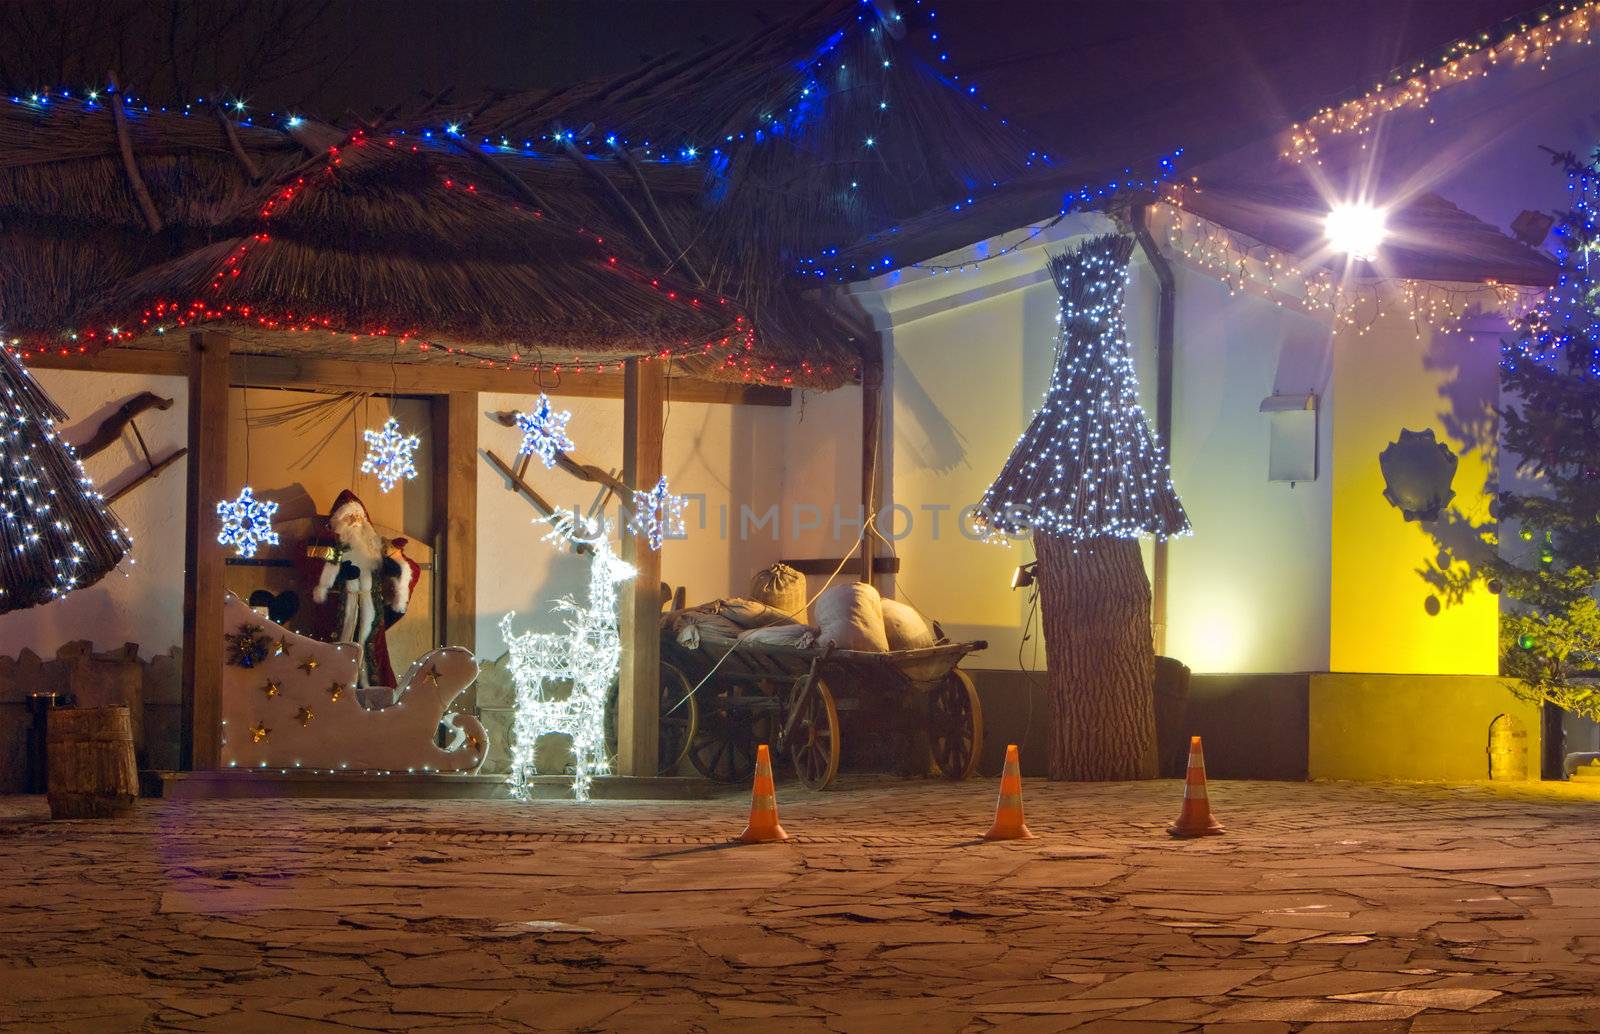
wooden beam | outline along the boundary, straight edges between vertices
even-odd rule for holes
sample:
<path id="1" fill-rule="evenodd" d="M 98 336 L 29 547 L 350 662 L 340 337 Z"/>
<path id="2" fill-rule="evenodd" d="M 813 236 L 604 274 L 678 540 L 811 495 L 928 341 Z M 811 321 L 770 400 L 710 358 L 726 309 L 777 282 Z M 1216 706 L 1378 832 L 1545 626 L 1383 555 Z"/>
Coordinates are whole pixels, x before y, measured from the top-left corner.
<path id="1" fill-rule="evenodd" d="M 658 775 L 661 553 L 651 549 L 643 538 L 625 530 L 622 539 L 622 557 L 636 568 L 636 577 L 623 585 L 620 603 L 621 671 L 617 714 L 619 774 L 645 777 Z M 623 482 L 642 490 L 652 488 L 662 474 L 665 364 L 628 359 L 625 369 Z"/>
<path id="2" fill-rule="evenodd" d="M 529 371 L 435 363 L 393 364 L 305 357 L 242 354 L 233 356 L 230 375 L 233 386 L 369 391 L 376 385 L 390 386 L 396 394 L 442 395 L 454 392 L 532 392 Z M 120 346 L 103 350 L 92 356 L 40 355 L 28 358 L 29 367 L 178 376 L 188 373 L 187 357 L 182 353 Z M 773 386 L 705 381 L 680 376 L 673 383 L 674 401 L 745 405 L 790 406 L 792 390 Z M 558 397 L 623 398 L 624 375 L 613 373 L 563 374 L 549 393 Z"/>
<path id="3" fill-rule="evenodd" d="M 877 510 L 882 455 L 880 441 L 882 431 L 881 424 L 883 367 L 880 341 L 875 336 L 863 341 L 862 388 L 862 424 L 860 490 L 863 509 L 866 519 L 863 523 L 863 532 L 858 549 L 857 575 L 862 582 L 874 585 L 876 540 L 871 531 L 871 519 Z"/>
<path id="4" fill-rule="evenodd" d="M 837 570 L 840 575 L 847 577 L 858 577 L 861 570 L 860 556 L 854 556 L 844 560 L 841 568 L 839 559 L 829 558 L 786 559 L 782 562 L 804 575 L 824 577 L 831 575 Z M 892 556 L 875 556 L 873 562 L 874 575 L 897 574 L 901 568 L 900 558 Z"/>
<path id="5" fill-rule="evenodd" d="M 476 616 L 477 436 L 478 398 L 475 392 L 454 392 L 435 398 L 432 406 L 434 429 L 434 501 L 436 546 L 436 567 L 442 611 L 441 631 L 442 645 L 459 646 L 475 651 Z"/>
<path id="6" fill-rule="evenodd" d="M 220 692 L 224 660 L 223 588 L 224 550 L 216 543 L 213 528 L 216 502 L 229 496 L 227 471 L 229 419 L 229 338 L 216 332 L 198 332 L 191 335 L 189 353 L 187 494 L 185 516 L 181 767 L 187 770 L 213 770 L 220 764 L 221 710 Z"/>

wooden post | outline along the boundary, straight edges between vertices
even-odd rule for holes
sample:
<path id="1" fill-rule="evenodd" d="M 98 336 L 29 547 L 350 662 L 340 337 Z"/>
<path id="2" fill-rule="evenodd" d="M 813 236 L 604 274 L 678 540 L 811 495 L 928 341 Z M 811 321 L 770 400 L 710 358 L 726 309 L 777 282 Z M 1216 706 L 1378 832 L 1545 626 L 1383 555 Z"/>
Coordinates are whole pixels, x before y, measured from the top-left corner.
<path id="1" fill-rule="evenodd" d="M 186 499 L 182 679 L 182 724 L 181 767 L 187 770 L 210 770 L 219 766 L 221 737 L 221 680 L 224 661 L 223 620 L 224 551 L 215 538 L 216 503 L 234 494 L 228 490 L 229 380 L 229 338 L 216 332 L 196 332 L 190 336 L 189 363 L 187 493 Z"/>
<path id="2" fill-rule="evenodd" d="M 859 545 L 860 581 L 869 585 L 875 585 L 876 538 L 869 529 L 878 504 L 878 487 L 882 465 L 881 426 L 883 367 L 880 342 L 875 335 L 863 348 L 862 386 L 861 497 L 865 520 L 863 536 Z M 877 529 L 887 536 L 891 529 Z"/>
<path id="3" fill-rule="evenodd" d="M 622 655 L 617 716 L 619 774 L 648 777 L 658 775 L 659 681 L 660 552 L 651 550 L 644 539 L 625 530 L 622 539 L 622 558 L 636 567 L 636 578 L 622 585 L 620 623 Z M 662 474 L 665 367 L 663 362 L 626 359 L 624 389 L 624 448 L 622 480 L 641 492 L 651 489 Z"/>
<path id="4" fill-rule="evenodd" d="M 435 441 L 433 500 L 436 534 L 435 573 L 441 604 L 440 645 L 459 646 L 475 651 L 476 609 L 477 449 L 478 393 L 463 390 L 434 398 L 432 409 Z"/>

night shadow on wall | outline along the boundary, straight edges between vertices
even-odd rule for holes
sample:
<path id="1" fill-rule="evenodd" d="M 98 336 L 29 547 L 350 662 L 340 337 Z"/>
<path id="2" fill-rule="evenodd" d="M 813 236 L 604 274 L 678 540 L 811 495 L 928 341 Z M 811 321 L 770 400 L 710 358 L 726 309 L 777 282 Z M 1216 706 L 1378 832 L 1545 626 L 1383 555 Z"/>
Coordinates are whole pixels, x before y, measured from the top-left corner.
<path id="1" fill-rule="evenodd" d="M 1498 489 L 1499 442 L 1498 367 L 1500 331 L 1434 332 L 1423 360 L 1425 369 L 1445 374 L 1438 391 L 1443 405 L 1436 415 L 1445 437 L 1461 444 L 1461 454 L 1477 453 L 1486 472 L 1481 491 L 1459 489 L 1455 499 L 1493 499 Z M 1490 513 L 1471 514 L 1454 504 L 1441 511 L 1436 520 L 1422 521 L 1422 527 L 1434 542 L 1435 555 L 1424 559 L 1417 571 L 1428 591 L 1421 602 L 1428 614 L 1437 616 L 1445 607 L 1462 603 L 1475 585 L 1488 579 L 1498 544 L 1497 523 Z M 1463 323 L 1471 323 L 1477 314 L 1465 313 Z"/>
<path id="2" fill-rule="evenodd" d="M 1454 333 L 1434 333 L 1423 359 L 1425 369 L 1444 373 L 1446 378 L 1438 390 L 1444 406 L 1437 416 L 1447 437 L 1461 443 L 1463 452 L 1478 452 L 1491 472 L 1496 470 L 1498 461 L 1498 361 L 1500 332 L 1460 331 Z M 1494 358 L 1489 362 L 1482 361 L 1485 348 L 1492 349 Z M 1462 318 L 1465 323 L 1474 317 L 1470 312 Z"/>
<path id="3" fill-rule="evenodd" d="M 259 500 L 277 502 L 279 508 L 273 517 L 274 523 L 283 523 L 298 519 L 318 516 L 322 513 L 316 501 L 307 488 L 301 482 L 294 482 L 285 486 L 259 490 L 256 494 Z M 331 498 L 326 502 L 331 505 Z"/>
<path id="4" fill-rule="evenodd" d="M 896 465 L 906 460 L 923 469 L 943 473 L 951 471 L 967 461 L 966 439 L 946 416 L 909 367 L 897 356 L 893 365 L 893 390 L 895 405 Z"/>

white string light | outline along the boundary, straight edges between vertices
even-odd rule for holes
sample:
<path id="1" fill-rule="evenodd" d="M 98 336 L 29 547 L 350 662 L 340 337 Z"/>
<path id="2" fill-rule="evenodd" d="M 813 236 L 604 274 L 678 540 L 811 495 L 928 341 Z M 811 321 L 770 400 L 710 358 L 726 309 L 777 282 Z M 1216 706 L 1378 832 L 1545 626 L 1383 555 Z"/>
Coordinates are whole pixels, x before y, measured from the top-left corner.
<path id="1" fill-rule="evenodd" d="M 216 540 L 221 544 L 234 546 L 240 557 L 254 557 L 260 544 L 278 545 L 281 537 L 272 529 L 272 518 L 280 505 L 275 501 L 255 499 L 251 486 L 245 486 L 236 499 L 220 501 L 216 505 L 216 511 L 223 524 Z"/>
<path id="2" fill-rule="evenodd" d="M 620 671 L 621 653 L 617 587 L 635 576 L 635 568 L 618 557 L 610 542 L 611 523 L 559 510 L 548 521 L 553 527 L 544 540 L 587 546 L 591 556 L 588 603 L 581 605 L 569 596 L 555 603 L 556 612 L 566 616 L 566 632 L 513 634 L 514 611 L 506 614 L 498 626 L 509 650 L 509 668 L 517 693 L 510 750 L 512 767 L 508 780 L 513 797 L 529 798 L 528 778 L 536 774 L 535 748 L 540 738 L 553 733 L 571 737 L 574 760 L 573 795 L 578 801 L 588 801 L 593 777 L 611 773 L 605 742 L 605 703 Z M 570 688 L 564 696 L 555 696 L 563 688 Z"/>
<path id="3" fill-rule="evenodd" d="M 651 550 L 658 551 L 666 537 L 682 537 L 686 531 L 683 509 L 685 504 L 684 496 L 671 494 L 667 478 L 664 474 L 649 492 L 634 491 L 633 504 L 628 526 L 632 532 L 645 538 Z"/>
<path id="4" fill-rule="evenodd" d="M 56 431 L 56 420 L 65 415 L 45 394 L 13 350 L 0 345 L 0 549 L 0 613 L 53 600 L 99 579 L 124 557 L 131 546 L 131 535 L 112 514 L 72 448 Z"/>
<path id="5" fill-rule="evenodd" d="M 569 452 L 576 447 L 565 431 L 571 416 L 570 411 L 554 412 L 547 395 L 541 392 L 531 412 L 519 412 L 515 414 L 516 427 L 524 434 L 518 455 L 536 454 L 547 469 L 553 467 L 558 454 Z"/>
<path id="6" fill-rule="evenodd" d="M 1232 294 L 1253 293 L 1280 307 L 1329 316 L 1335 324 L 1364 335 L 1394 310 L 1404 314 L 1419 339 L 1426 330 L 1449 332 L 1459 330 L 1466 314 L 1495 313 L 1514 319 L 1527 310 L 1540 294 L 1540 289 L 1489 282 L 1464 286 L 1396 277 L 1365 277 L 1353 280 L 1324 265 L 1301 266 L 1281 251 L 1182 208 L 1180 195 L 1173 193 L 1155 210 L 1157 221 L 1165 220 L 1167 243 L 1186 263 L 1218 279 Z"/>
<path id="7" fill-rule="evenodd" d="M 412 455 L 421 443 L 418 435 L 406 435 L 401 433 L 398 420 L 390 416 L 380 431 L 364 430 L 363 434 L 368 450 L 360 469 L 363 473 L 376 474 L 382 492 L 387 493 L 402 479 L 414 479 L 418 474 Z"/>
<path id="8" fill-rule="evenodd" d="M 1080 542 L 1098 538 L 1169 537 L 1189 532 L 1189 522 L 1171 482 L 1166 455 L 1149 430 L 1138 396 L 1138 384 L 1125 331 L 1123 310 L 1133 238 L 1111 235 L 1086 240 L 1076 251 L 1050 259 L 1051 274 L 1061 294 L 1055 364 L 1046 398 L 1018 441 L 1000 474 L 982 498 L 983 522 L 994 531 L 1010 534 L 1032 529 L 1053 533 Z"/>

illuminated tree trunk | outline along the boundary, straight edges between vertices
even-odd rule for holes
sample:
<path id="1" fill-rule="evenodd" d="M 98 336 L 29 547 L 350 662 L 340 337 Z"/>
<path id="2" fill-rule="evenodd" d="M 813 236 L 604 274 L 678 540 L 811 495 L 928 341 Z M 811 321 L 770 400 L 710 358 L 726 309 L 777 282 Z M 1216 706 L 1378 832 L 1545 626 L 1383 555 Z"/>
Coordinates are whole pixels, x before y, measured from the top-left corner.
<path id="1" fill-rule="evenodd" d="M 1085 240 L 1076 250 L 1050 258 L 1050 269 L 1062 300 L 1055 366 L 1046 396 L 982 501 L 986 522 L 993 531 L 1009 535 L 1032 531 L 1038 560 L 1036 580 L 1041 599 L 1051 701 L 1049 772 L 1054 779 L 1111 780 L 1153 778 L 1157 772 L 1150 586 L 1143 569 L 1138 541 L 1143 535 L 1163 539 L 1188 532 L 1189 522 L 1169 476 L 1166 453 L 1145 422 L 1122 314 L 1132 238 L 1112 235 Z"/>
<path id="2" fill-rule="evenodd" d="M 1151 592 L 1136 539 L 1105 538 L 1078 544 L 1058 534 L 1033 533 L 1047 662 L 1050 711 L 1048 766 L 1050 779 L 1085 781 L 1148 779 L 1157 775 L 1157 747 L 1153 689 L 1154 665 L 1150 615 Z"/>

